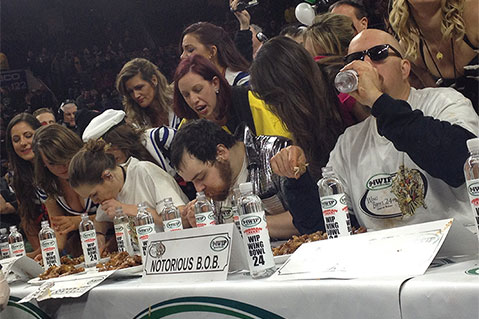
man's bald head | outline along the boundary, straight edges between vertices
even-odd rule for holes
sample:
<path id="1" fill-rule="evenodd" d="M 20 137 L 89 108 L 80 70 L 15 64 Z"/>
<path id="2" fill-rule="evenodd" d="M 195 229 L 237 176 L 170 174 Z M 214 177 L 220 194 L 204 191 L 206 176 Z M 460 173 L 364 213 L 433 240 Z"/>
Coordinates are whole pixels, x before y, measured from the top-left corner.
<path id="1" fill-rule="evenodd" d="M 394 98 L 407 98 L 410 87 L 408 80 L 410 69 L 410 62 L 397 55 L 391 47 L 395 49 L 403 55 L 401 48 L 397 40 L 391 35 L 381 30 L 373 29 L 366 29 L 354 37 L 350 43 L 348 50 L 348 54 L 365 51 L 379 45 L 390 44 L 388 51 L 389 55 L 384 59 L 374 61 L 368 55 L 364 56 L 364 60 L 372 65 L 378 72 L 381 83 L 381 91 L 388 94 Z"/>
<path id="2" fill-rule="evenodd" d="M 373 46 L 383 44 L 389 44 L 399 51 L 403 57 L 404 53 L 398 41 L 390 34 L 384 31 L 377 29 L 366 29 L 358 34 L 351 40 L 350 45 L 348 50 L 348 54 L 355 52 L 362 51 L 367 49 Z M 357 49 L 358 47 L 365 46 L 361 44 L 367 44 L 366 46 L 372 43 L 377 43 L 363 49 Z"/>

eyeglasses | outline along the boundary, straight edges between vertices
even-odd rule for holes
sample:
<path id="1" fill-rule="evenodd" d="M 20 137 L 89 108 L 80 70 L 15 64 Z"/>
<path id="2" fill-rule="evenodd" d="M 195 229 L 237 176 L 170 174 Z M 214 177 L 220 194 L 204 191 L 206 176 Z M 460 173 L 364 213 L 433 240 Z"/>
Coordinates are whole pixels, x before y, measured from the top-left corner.
<path id="1" fill-rule="evenodd" d="M 367 54 L 373 62 L 381 61 L 385 59 L 389 56 L 392 55 L 400 57 L 402 60 L 402 56 L 400 52 L 389 44 L 381 44 L 383 45 L 378 45 L 366 50 L 352 53 L 344 57 L 344 63 L 348 64 L 355 60 L 360 60 L 364 61 L 364 58 Z M 390 48 L 393 52 L 389 52 Z"/>

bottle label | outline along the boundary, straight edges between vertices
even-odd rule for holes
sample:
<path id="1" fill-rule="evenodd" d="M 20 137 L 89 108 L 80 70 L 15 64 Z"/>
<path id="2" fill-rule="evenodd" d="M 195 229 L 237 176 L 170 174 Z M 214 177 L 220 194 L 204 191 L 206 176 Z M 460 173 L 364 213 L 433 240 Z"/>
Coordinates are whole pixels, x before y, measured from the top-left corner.
<path id="1" fill-rule="evenodd" d="M 95 230 L 87 230 L 89 231 L 80 232 L 82 247 L 84 255 L 85 263 L 87 267 L 98 262 L 100 258 L 99 253 L 96 234 Z"/>
<path id="2" fill-rule="evenodd" d="M 16 257 L 26 256 L 25 250 L 24 243 L 22 240 L 21 242 L 17 242 L 10 244 L 10 246 L 11 256 Z"/>
<path id="3" fill-rule="evenodd" d="M 41 240 L 40 243 L 42 252 L 43 262 L 45 270 L 47 270 L 52 266 L 57 265 L 55 266 L 60 266 L 60 259 L 56 240 L 54 238 L 50 238 L 50 239 Z"/>
<path id="4" fill-rule="evenodd" d="M 209 212 L 197 213 L 195 215 L 197 227 L 202 227 L 216 225 L 215 217 L 214 212 L 210 211 Z"/>
<path id="5" fill-rule="evenodd" d="M 274 267 L 275 264 L 271 248 L 269 235 L 264 211 L 260 212 L 252 213 L 240 216 L 240 224 L 243 235 L 243 239 L 247 253 L 248 264 L 251 272 L 259 272 Z"/>
<path id="6" fill-rule="evenodd" d="M 179 218 L 175 218 L 168 220 L 163 220 L 164 230 L 165 232 L 172 231 L 176 231 L 181 230 L 183 229 L 181 217 Z"/>
<path id="7" fill-rule="evenodd" d="M 235 207 L 233 210 L 233 220 L 242 238 L 242 235 L 243 237 L 240 223 L 240 219 L 237 208 Z"/>
<path id="8" fill-rule="evenodd" d="M 4 243 L 0 243 L 1 259 L 8 258 L 10 257 L 10 248 L 8 242 L 2 242 Z"/>
<path id="9" fill-rule="evenodd" d="M 154 224 L 148 224 L 144 225 L 138 226 L 137 225 L 136 230 L 139 242 L 140 249 L 142 254 L 142 259 L 143 263 L 145 262 L 144 258 L 145 259 L 147 251 L 147 245 L 149 237 L 149 235 L 155 232 L 155 228 Z"/>
<path id="10" fill-rule="evenodd" d="M 478 233 L 478 237 L 479 235 L 479 179 L 473 179 L 475 180 L 470 180 L 466 181 L 467 188 L 471 206 L 477 229 Z"/>
<path id="11" fill-rule="evenodd" d="M 234 222 L 234 208 L 232 207 L 221 207 L 220 209 L 221 221 L 223 224 L 232 223 Z"/>
<path id="12" fill-rule="evenodd" d="M 336 194 L 332 195 L 324 196 L 321 199 L 321 205 L 327 233 L 329 239 L 339 237 L 352 235 L 352 230 L 349 216 L 348 207 L 346 202 L 346 198 L 345 194 Z"/>
<path id="13" fill-rule="evenodd" d="M 126 223 L 122 223 L 118 224 L 115 224 L 114 226 L 117 244 L 118 252 L 121 252 L 126 251 L 129 255 L 133 255 L 133 250 L 129 233 L 128 228 L 128 224 Z"/>

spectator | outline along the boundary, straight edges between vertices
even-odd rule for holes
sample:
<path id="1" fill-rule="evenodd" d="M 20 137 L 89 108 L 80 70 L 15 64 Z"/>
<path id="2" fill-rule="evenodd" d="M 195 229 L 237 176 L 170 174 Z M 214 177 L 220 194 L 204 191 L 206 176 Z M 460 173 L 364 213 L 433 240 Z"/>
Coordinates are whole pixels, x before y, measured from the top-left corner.
<path id="1" fill-rule="evenodd" d="M 75 101 L 73 100 L 69 100 L 69 99 L 64 101 L 61 105 L 59 109 L 59 113 L 61 117 L 60 122 L 63 125 L 68 128 L 72 130 L 75 130 L 77 126 L 75 118 L 78 108 Z"/>
<path id="2" fill-rule="evenodd" d="M 6 148 L 10 164 L 13 170 L 13 187 L 17 199 L 18 207 L 18 213 L 21 219 L 21 224 L 26 236 L 34 251 L 27 254 L 31 257 L 35 257 L 40 251 L 40 246 L 38 236 L 41 220 L 47 218 L 46 212 L 41 207 L 42 194 L 34 186 L 34 153 L 32 149 L 32 140 L 35 132 L 41 125 L 35 117 L 27 113 L 20 113 L 13 118 L 9 123 L 7 129 Z"/>
<path id="3" fill-rule="evenodd" d="M 167 126 L 176 129 L 181 121 L 173 112 L 172 107 L 172 88 L 168 84 L 166 79 L 154 64 L 145 59 L 139 58 L 135 58 L 124 65 L 117 76 L 116 83 L 116 87 L 123 99 L 123 105 L 129 122 L 138 127 L 145 128 Z"/>
<path id="4" fill-rule="evenodd" d="M 346 16 L 330 13 L 326 13 L 315 16 L 312 26 L 308 27 L 304 34 L 304 47 L 325 70 L 325 71 L 333 73 L 329 76 L 332 83 L 339 70 L 343 65 L 342 57 L 346 55 L 349 44 L 355 33 L 351 23 L 351 19 Z M 340 106 L 341 116 L 346 127 L 357 123 L 368 117 L 370 113 L 368 108 L 361 105 L 354 100 L 349 94 L 339 93 Z"/>
<path id="5" fill-rule="evenodd" d="M 329 11 L 332 13 L 343 15 L 348 17 L 352 20 L 354 29 L 356 34 L 368 28 L 368 17 L 367 12 L 364 6 L 360 2 L 352 0 L 339 0 L 333 4 L 329 7 Z"/>
<path id="6" fill-rule="evenodd" d="M 49 125 L 56 123 L 55 118 L 55 116 L 52 110 L 48 108 L 40 108 L 33 112 L 33 116 L 40 122 L 42 126 Z"/>
<path id="7" fill-rule="evenodd" d="M 193 54 L 197 54 L 201 55 L 212 62 L 224 76 L 230 85 L 234 86 L 239 85 L 247 85 L 249 80 L 248 70 L 249 64 L 246 60 L 237 50 L 233 42 L 224 29 L 207 22 L 198 22 L 187 27 L 182 33 L 180 47 L 182 51 L 181 58 L 183 59 Z"/>
<path id="8" fill-rule="evenodd" d="M 303 45 L 304 39 L 304 32 L 306 31 L 307 27 L 299 23 L 295 23 L 286 26 L 281 30 L 280 35 L 283 36 L 291 38 L 291 39 L 300 44 Z"/>
<path id="9" fill-rule="evenodd" d="M 479 2 L 466 0 L 447 0 L 441 1 L 437 0 L 425 2 L 414 0 L 398 0 L 393 2 L 390 17 L 391 25 L 398 36 L 405 51 L 406 56 L 413 64 L 413 70 L 420 81 L 416 86 L 434 86 L 453 87 L 471 100 L 475 109 L 479 114 L 479 74 L 478 70 L 479 60 L 479 29 L 477 25 L 479 18 Z"/>

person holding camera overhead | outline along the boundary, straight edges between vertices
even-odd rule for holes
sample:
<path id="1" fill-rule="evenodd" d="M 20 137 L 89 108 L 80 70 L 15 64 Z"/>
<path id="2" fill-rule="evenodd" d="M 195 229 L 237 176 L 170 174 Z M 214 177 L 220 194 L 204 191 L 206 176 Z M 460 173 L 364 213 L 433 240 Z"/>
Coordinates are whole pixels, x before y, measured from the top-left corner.
<path id="1" fill-rule="evenodd" d="M 262 33 L 262 28 L 254 24 L 250 24 L 251 18 L 249 12 L 245 8 L 258 4 L 258 2 L 251 1 L 252 5 L 250 5 L 241 0 L 230 0 L 230 9 L 234 14 L 238 20 L 240 25 L 240 30 L 235 35 L 235 44 L 238 50 L 248 61 L 252 61 L 255 57 L 257 52 L 262 46 L 263 42 L 267 41 L 267 37 Z"/>

